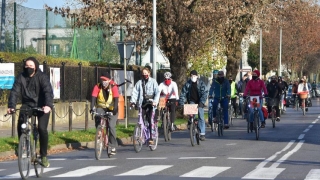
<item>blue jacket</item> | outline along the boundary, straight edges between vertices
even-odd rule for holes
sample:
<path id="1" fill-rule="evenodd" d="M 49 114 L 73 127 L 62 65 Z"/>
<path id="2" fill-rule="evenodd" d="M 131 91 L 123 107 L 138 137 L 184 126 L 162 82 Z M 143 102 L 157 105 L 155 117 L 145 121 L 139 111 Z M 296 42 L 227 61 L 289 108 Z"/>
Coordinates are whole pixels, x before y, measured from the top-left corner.
<path id="1" fill-rule="evenodd" d="M 181 93 L 179 99 L 179 105 L 184 105 L 185 101 L 187 100 L 188 103 L 190 103 L 190 99 L 191 85 L 192 81 L 189 79 L 183 87 L 181 91 Z M 200 103 L 205 104 L 207 99 L 208 93 L 208 89 L 207 91 L 206 84 L 204 82 L 199 79 L 197 81 L 197 87 L 200 100 Z"/>
<path id="2" fill-rule="evenodd" d="M 149 77 L 148 81 L 145 85 L 145 94 L 151 96 L 153 96 L 153 103 L 154 101 L 157 105 L 158 104 L 160 95 L 160 91 L 159 90 L 157 81 L 153 78 Z M 130 103 L 134 103 L 138 106 L 140 107 L 142 105 L 143 99 L 143 93 L 142 84 L 142 80 L 139 80 L 135 85 L 134 89 L 133 89 L 130 101 Z M 137 102 L 138 99 L 138 104 L 136 104 Z"/>
<path id="3" fill-rule="evenodd" d="M 223 97 L 230 96 L 231 96 L 231 87 L 229 81 L 225 78 L 222 84 L 221 84 L 216 80 L 213 81 L 210 88 L 209 92 L 209 96 L 214 96 L 214 98 L 219 99 Z"/>

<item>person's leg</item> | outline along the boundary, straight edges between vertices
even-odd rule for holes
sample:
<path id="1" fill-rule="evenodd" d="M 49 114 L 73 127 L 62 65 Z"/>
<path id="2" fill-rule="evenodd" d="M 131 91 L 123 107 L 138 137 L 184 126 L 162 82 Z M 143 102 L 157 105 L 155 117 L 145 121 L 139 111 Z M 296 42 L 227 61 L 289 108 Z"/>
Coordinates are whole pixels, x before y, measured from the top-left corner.
<path id="1" fill-rule="evenodd" d="M 170 100 L 170 119 L 173 124 L 174 124 L 176 115 L 175 116 L 176 106 L 176 102 L 175 104 L 176 100 L 172 101 L 174 100 Z"/>
<path id="2" fill-rule="evenodd" d="M 228 108 L 229 100 L 230 99 L 226 98 L 225 99 L 221 101 L 221 105 L 223 109 L 224 123 L 227 127 L 228 123 L 228 117 L 229 119 L 228 115 L 229 117 L 228 112 Z"/>
<path id="3" fill-rule="evenodd" d="M 150 138 L 150 142 L 151 140 L 153 143 L 153 138 L 152 133 L 153 129 L 152 128 L 153 121 L 152 116 L 153 107 L 150 105 L 148 105 L 147 107 L 146 114 L 147 112 L 147 117 L 146 115 L 149 125 Z"/>
<path id="4" fill-rule="evenodd" d="M 237 103 L 237 98 L 236 97 L 231 99 L 234 111 L 235 116 L 237 116 L 238 112 L 236 111 L 238 110 Z"/>
<path id="5" fill-rule="evenodd" d="M 48 113 L 38 112 L 38 130 L 39 134 L 40 150 L 40 154 L 42 158 L 42 163 L 45 167 L 49 167 L 50 165 L 46 156 L 47 156 L 48 142 L 48 130 L 47 130 L 50 114 L 51 113 Z"/>
<path id="6" fill-rule="evenodd" d="M 109 135 L 108 137 L 109 141 L 109 145 L 111 148 L 112 151 L 113 149 L 114 148 L 118 146 L 116 136 L 117 138 L 116 131 L 116 124 L 118 117 L 117 113 L 116 115 L 110 116 L 109 123 Z"/>
<path id="7" fill-rule="evenodd" d="M 94 117 L 95 121 L 95 127 L 97 128 L 101 123 L 101 117 L 97 115 Z M 105 114 L 105 110 L 101 108 L 98 108 L 95 110 L 97 114 Z"/>
<path id="8" fill-rule="evenodd" d="M 219 101 L 218 99 L 214 99 L 213 103 L 212 104 L 212 110 L 211 114 L 212 112 L 212 117 L 214 121 L 215 124 L 216 122 L 216 118 L 215 120 L 216 116 L 217 108 Z"/>
<path id="9" fill-rule="evenodd" d="M 203 135 L 204 137 L 205 133 L 205 127 L 204 112 L 204 108 L 202 108 L 198 107 L 198 128 L 199 126 L 201 133 L 200 131 L 200 135 Z"/>

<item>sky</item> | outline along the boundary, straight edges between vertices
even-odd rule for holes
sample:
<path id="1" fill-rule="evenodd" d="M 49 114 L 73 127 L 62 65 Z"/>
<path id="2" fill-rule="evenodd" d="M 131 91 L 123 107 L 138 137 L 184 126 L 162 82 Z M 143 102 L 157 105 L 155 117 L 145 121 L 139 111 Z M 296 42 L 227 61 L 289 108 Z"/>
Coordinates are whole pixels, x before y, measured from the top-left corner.
<path id="1" fill-rule="evenodd" d="M 23 6 L 35 9 L 44 9 L 44 4 L 46 4 L 51 7 L 56 7 L 54 6 L 61 7 L 65 4 L 66 0 L 27 0 L 27 2 L 21 4 L 23 5 Z"/>

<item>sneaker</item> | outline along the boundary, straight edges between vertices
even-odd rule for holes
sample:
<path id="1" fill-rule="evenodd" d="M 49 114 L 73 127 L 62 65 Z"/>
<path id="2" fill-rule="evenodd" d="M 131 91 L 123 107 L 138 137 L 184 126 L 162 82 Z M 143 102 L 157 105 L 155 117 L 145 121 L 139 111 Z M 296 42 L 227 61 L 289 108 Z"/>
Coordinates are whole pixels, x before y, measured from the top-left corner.
<path id="1" fill-rule="evenodd" d="M 199 139 L 202 141 L 205 141 L 205 135 L 200 135 Z"/>
<path id="2" fill-rule="evenodd" d="M 278 123 L 280 121 L 280 117 L 277 117 L 276 120 Z"/>
<path id="3" fill-rule="evenodd" d="M 50 164 L 47 158 L 48 157 L 42 157 L 41 161 L 42 165 L 43 166 L 47 168 L 51 165 Z"/>
<path id="4" fill-rule="evenodd" d="M 176 130 L 174 129 L 176 129 L 174 124 L 172 122 L 171 126 L 171 130 L 172 132 Z"/>
<path id="5" fill-rule="evenodd" d="M 261 128 L 265 128 L 265 122 L 262 122 L 261 124 Z"/>
<path id="6" fill-rule="evenodd" d="M 114 155 L 118 152 L 116 152 L 116 148 L 112 148 L 110 152 L 110 155 Z"/>
<path id="7" fill-rule="evenodd" d="M 154 141 L 153 140 L 149 140 L 149 145 L 153 145 L 154 143 Z"/>

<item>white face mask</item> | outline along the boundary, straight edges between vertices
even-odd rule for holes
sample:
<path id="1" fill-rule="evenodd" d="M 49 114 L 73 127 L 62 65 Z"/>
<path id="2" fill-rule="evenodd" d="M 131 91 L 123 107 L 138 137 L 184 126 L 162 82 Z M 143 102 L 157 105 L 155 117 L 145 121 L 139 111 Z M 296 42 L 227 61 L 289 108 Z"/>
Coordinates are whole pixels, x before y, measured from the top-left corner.
<path id="1" fill-rule="evenodd" d="M 193 76 L 192 78 L 191 76 L 191 81 L 194 82 L 198 81 L 197 80 L 197 76 Z"/>

